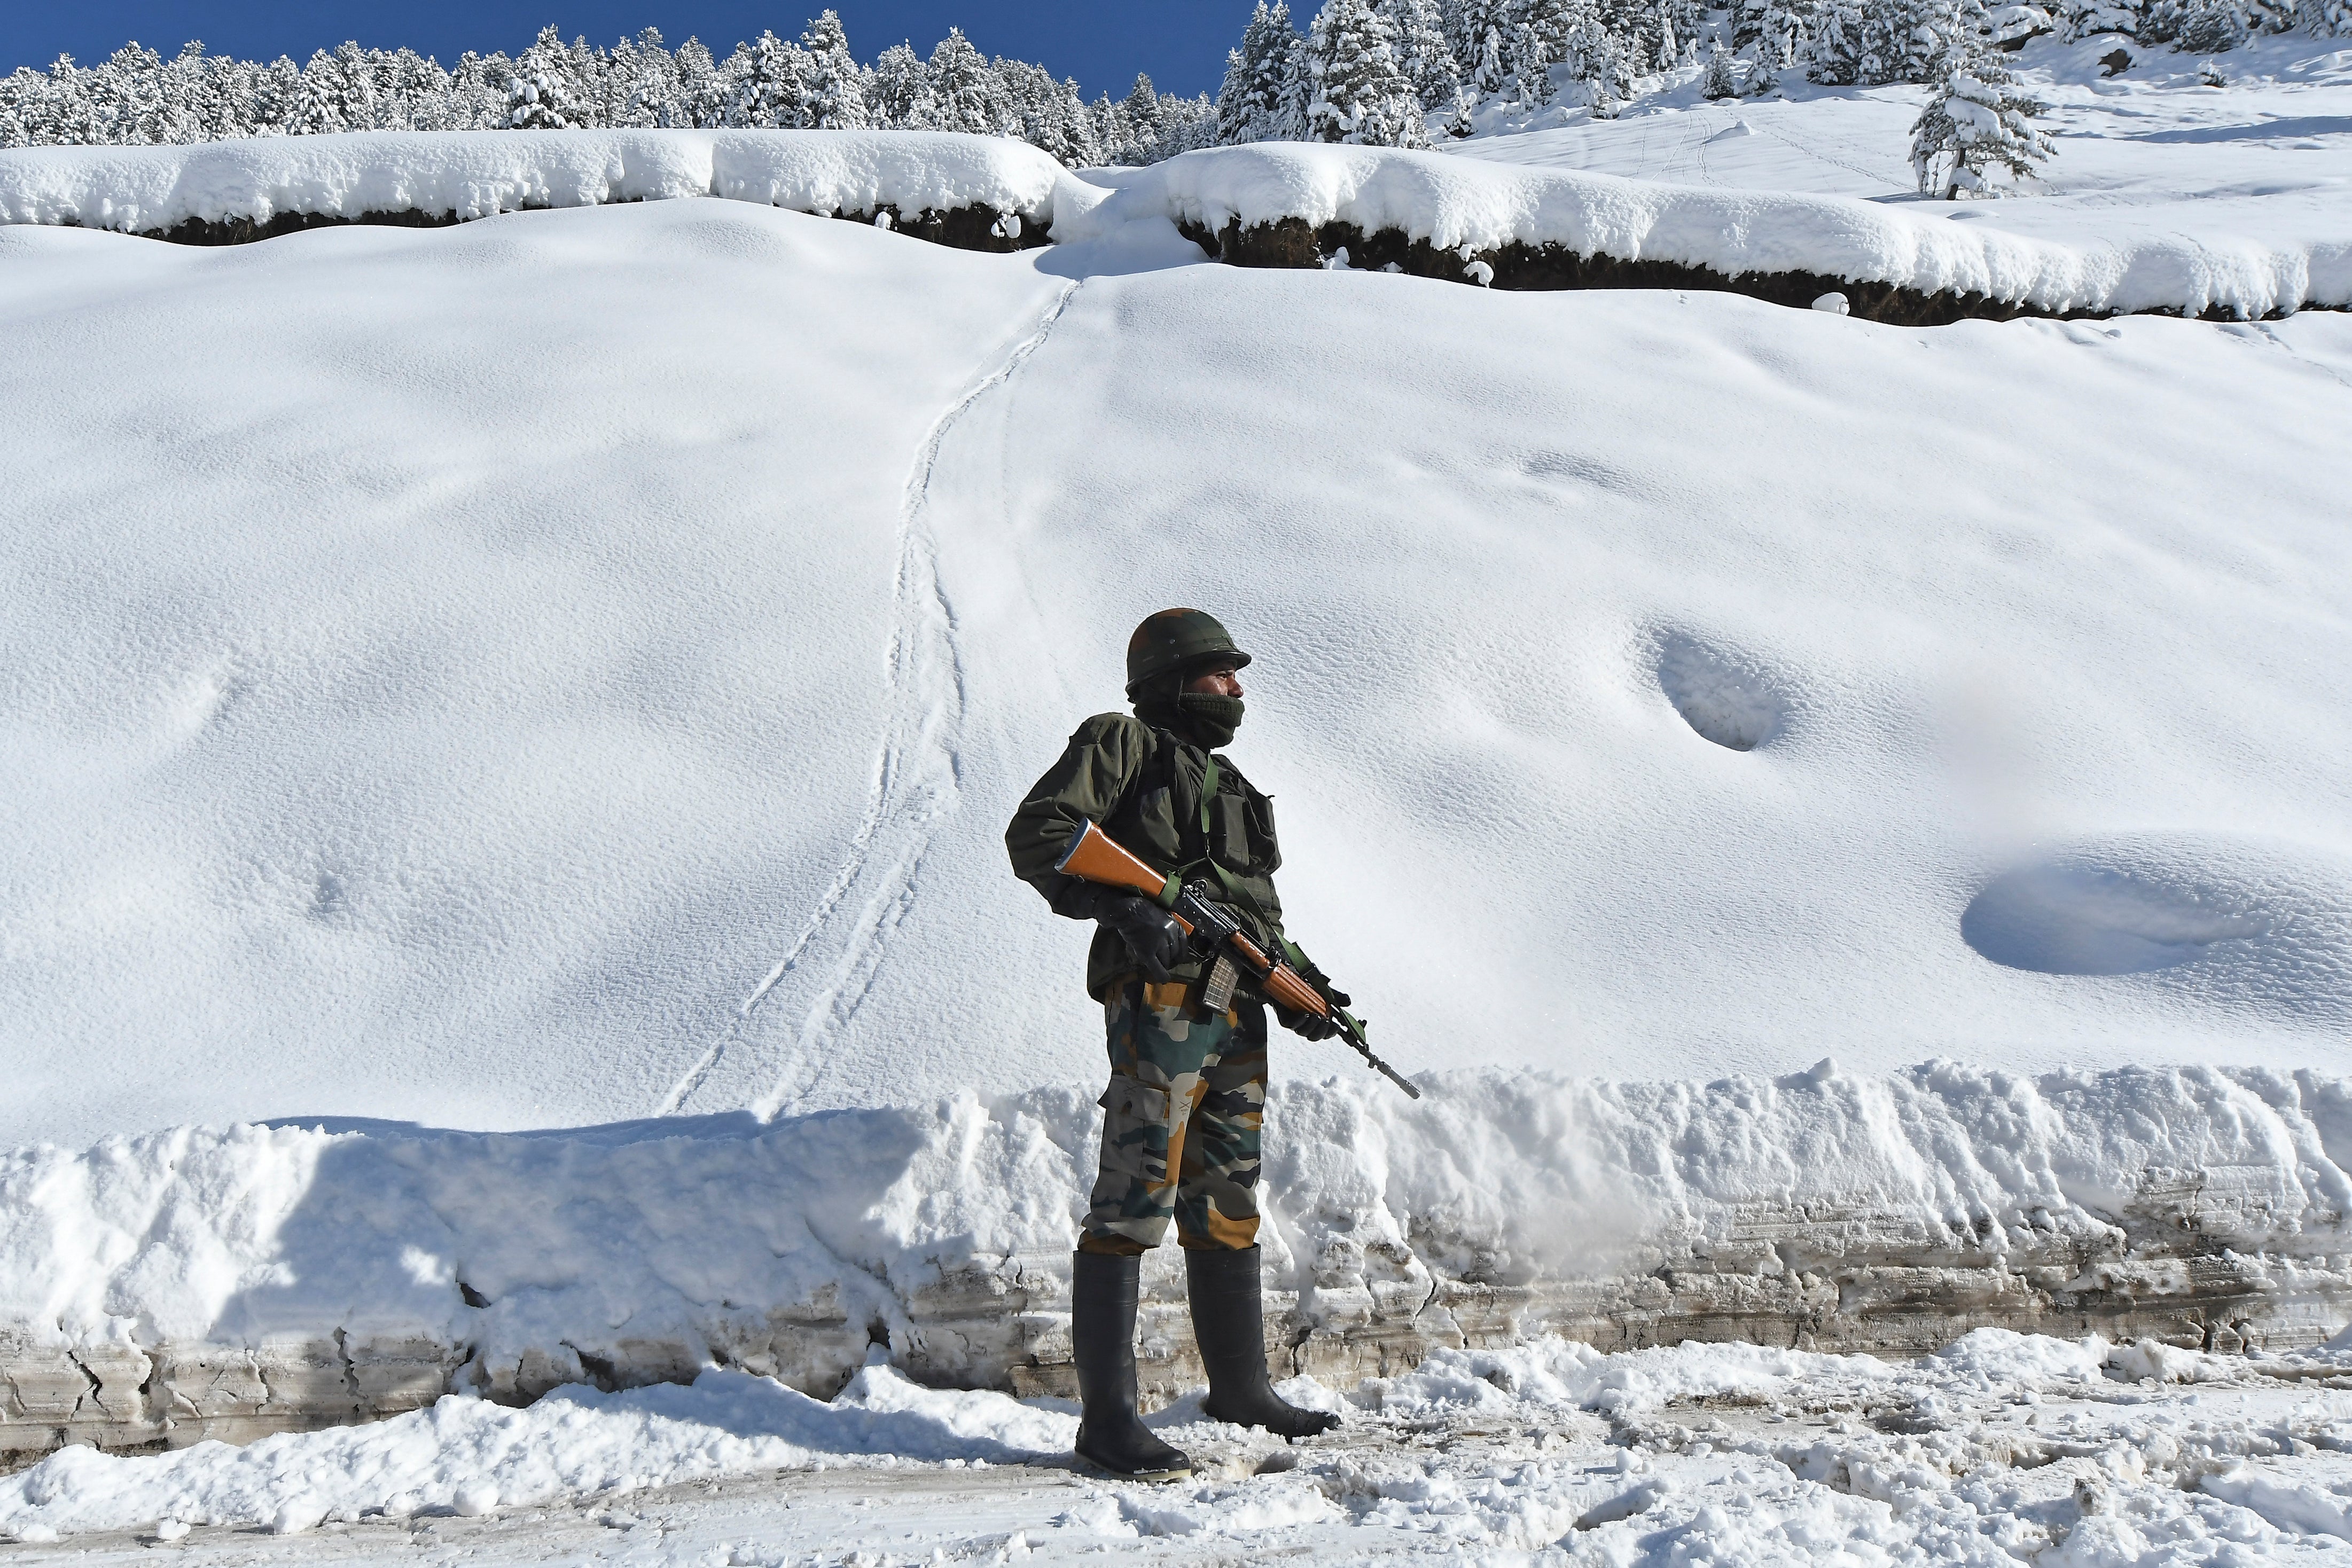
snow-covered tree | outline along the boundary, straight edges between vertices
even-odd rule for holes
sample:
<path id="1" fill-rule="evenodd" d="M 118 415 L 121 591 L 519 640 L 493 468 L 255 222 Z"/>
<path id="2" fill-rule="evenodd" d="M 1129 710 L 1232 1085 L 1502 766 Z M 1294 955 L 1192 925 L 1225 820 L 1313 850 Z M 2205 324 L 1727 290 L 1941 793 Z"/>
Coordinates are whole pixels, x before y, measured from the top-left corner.
<path id="1" fill-rule="evenodd" d="M 1508 41 L 1514 30 L 1516 0 L 1457 0 L 1451 32 L 1463 92 L 1475 103 L 1500 98 L 1509 82 Z"/>
<path id="2" fill-rule="evenodd" d="M 1812 37 L 1813 0 L 1765 0 L 1759 20 L 1755 47 L 1758 63 L 1772 68 L 1775 72 L 1795 66 L 1805 57 Z"/>
<path id="3" fill-rule="evenodd" d="M 580 92 L 572 78 L 572 62 L 557 29 L 551 25 L 542 28 L 534 43 L 515 59 L 506 84 L 506 128 L 520 130 L 559 130 L 572 128 L 579 117 Z"/>
<path id="4" fill-rule="evenodd" d="M 1407 147 L 1425 145 L 1423 107 L 1393 56 L 1391 28 L 1368 0 L 1328 0 L 1312 25 L 1304 53 L 1314 96 L 1306 109 L 1310 139 L 1351 144 Z"/>
<path id="5" fill-rule="evenodd" d="M 1447 42 L 1434 0 L 1378 0 L 1378 8 L 1392 32 L 1391 50 L 1397 64 L 1424 108 L 1450 105 L 1459 89 L 1459 70 Z"/>
<path id="6" fill-rule="evenodd" d="M 806 58 L 802 50 L 764 29 L 758 39 L 740 47 L 729 64 L 734 89 L 734 104 L 730 124 L 755 129 L 793 128 L 799 126 Z"/>
<path id="7" fill-rule="evenodd" d="M 1822 0 L 1814 12 L 1812 34 L 1807 49 L 1806 74 L 1811 80 L 1827 85 L 1850 85 L 1865 79 L 1866 46 L 1864 7 L 1856 0 Z"/>
<path id="8" fill-rule="evenodd" d="M 2059 35 L 2063 41 L 2072 42 L 2099 34 L 2116 33 L 2135 37 L 2141 31 L 2142 12 L 2141 0 L 2059 0 L 2056 13 Z"/>
<path id="9" fill-rule="evenodd" d="M 1701 80 L 1701 94 L 1706 99 L 1717 100 L 1737 98 L 1740 92 L 1732 53 L 1718 41 L 1713 47 Z"/>
<path id="10" fill-rule="evenodd" d="M 884 49 L 878 56 L 866 84 L 867 103 L 873 124 L 898 129 L 933 129 L 940 123 L 929 65 L 910 46 L 902 42 Z"/>
<path id="11" fill-rule="evenodd" d="M 1238 47 L 1228 54 L 1227 70 L 1216 101 L 1219 141 L 1229 146 L 1265 141 L 1306 140 L 1304 39 L 1297 33 L 1285 0 L 1258 0 Z"/>
<path id="12" fill-rule="evenodd" d="M 801 125 L 829 129 L 859 129 L 868 125 L 863 73 L 851 52 L 839 14 L 828 8 L 808 23 L 800 41 L 806 61 L 798 120 Z"/>
<path id="13" fill-rule="evenodd" d="M 723 68 L 698 37 L 689 37 L 678 48 L 673 57 L 677 79 L 676 95 L 668 109 L 668 123 L 683 127 L 714 129 L 725 126 L 731 109 L 731 90 Z"/>
<path id="14" fill-rule="evenodd" d="M 679 117 L 679 82 L 676 60 L 667 50 L 657 29 L 647 26 L 633 40 L 625 39 L 614 47 L 606 75 L 605 123 L 617 128 L 662 128 L 691 123 Z"/>
<path id="15" fill-rule="evenodd" d="M 985 58 L 958 28 L 951 27 L 947 37 L 935 47 L 928 65 L 937 121 L 941 130 L 987 135 L 998 131 L 1003 100 L 1002 86 Z"/>
<path id="16" fill-rule="evenodd" d="M 1090 166 L 1105 161 L 1076 81 L 1055 78 L 1044 67 L 999 57 L 992 67 L 1003 89 L 1012 132 L 1069 166 Z"/>
<path id="17" fill-rule="evenodd" d="M 2054 151 L 2046 136 L 2031 122 L 2045 107 L 2018 90 L 2012 75 L 1995 52 L 1972 37 L 1956 39 L 1940 62 L 1940 74 L 1912 131 L 1911 156 L 1921 193 L 1953 200 L 1962 189 L 1977 194 L 1999 194 L 1986 176 L 1995 168 L 2006 169 L 2012 178 L 2025 177 Z"/>

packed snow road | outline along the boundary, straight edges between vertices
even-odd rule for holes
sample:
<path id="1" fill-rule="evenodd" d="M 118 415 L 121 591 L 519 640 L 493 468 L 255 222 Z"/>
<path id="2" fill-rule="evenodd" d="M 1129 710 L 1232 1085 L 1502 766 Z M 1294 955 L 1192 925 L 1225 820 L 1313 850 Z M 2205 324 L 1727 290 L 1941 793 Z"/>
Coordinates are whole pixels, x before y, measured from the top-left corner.
<path id="1" fill-rule="evenodd" d="M 1286 1391 L 1347 1413 L 1339 1433 L 1295 1447 L 1202 1420 L 1189 1398 L 1153 1420 L 1202 1466 L 1194 1481 L 1165 1487 L 1108 1483 L 1070 1470 L 1064 1406 L 918 1389 L 877 1364 L 830 1406 L 731 1374 L 629 1396 L 562 1389 L 525 1412 L 462 1400 L 372 1427 L 125 1460 L 70 1450 L 0 1484 L 0 1527 L 17 1538 L 16 1561 L 107 1563 L 168 1544 L 194 1563 L 625 1562 L 649 1564 L 1062 1560 L 1117 1550 L 1173 1563 L 1280 1555 L 1310 1561 L 1552 1559 L 1605 1564 L 1941 1562 L 2107 1568 L 2344 1560 L 2352 1533 L 2352 1364 L 2342 1352 L 2263 1361 L 1984 1332 L 1911 1364 L 1725 1345 L 1606 1355 L 1553 1340 L 1492 1354 L 1443 1353 L 1405 1376 L 1369 1381 L 1342 1398 L 1301 1379 Z"/>

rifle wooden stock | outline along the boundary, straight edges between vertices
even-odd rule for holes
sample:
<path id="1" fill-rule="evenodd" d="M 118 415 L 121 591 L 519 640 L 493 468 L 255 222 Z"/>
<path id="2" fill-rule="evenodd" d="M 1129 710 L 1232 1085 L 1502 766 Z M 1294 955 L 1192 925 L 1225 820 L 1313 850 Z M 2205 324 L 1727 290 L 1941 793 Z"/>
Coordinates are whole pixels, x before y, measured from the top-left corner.
<path id="1" fill-rule="evenodd" d="M 1265 952 L 1230 921 L 1170 876 L 1162 875 L 1087 821 L 1074 834 L 1055 866 L 1057 872 L 1146 897 L 1165 909 L 1189 936 L 1199 925 L 1171 906 L 1189 904 L 1199 922 L 1206 922 L 1212 946 L 1229 948 L 1246 967 L 1267 998 L 1281 1007 L 1321 1018 L 1333 1018 L 1335 1010 L 1323 995 L 1289 964 Z M 1336 1015 L 1341 1037 L 1372 1066 L 1414 1100 L 1421 1092 L 1370 1051 L 1360 1022 L 1341 1009 Z"/>
<path id="2" fill-rule="evenodd" d="M 1172 879 L 1159 873 L 1117 843 L 1089 821 L 1075 834 L 1055 868 L 1059 872 L 1101 884 L 1123 888 L 1149 899 L 1164 903 Z"/>

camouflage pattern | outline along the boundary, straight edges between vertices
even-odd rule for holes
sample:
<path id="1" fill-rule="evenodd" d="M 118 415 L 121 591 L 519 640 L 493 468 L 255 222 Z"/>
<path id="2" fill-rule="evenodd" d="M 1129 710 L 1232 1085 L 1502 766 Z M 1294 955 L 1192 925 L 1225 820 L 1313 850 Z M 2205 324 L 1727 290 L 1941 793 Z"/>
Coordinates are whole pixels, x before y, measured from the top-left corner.
<path id="1" fill-rule="evenodd" d="M 1276 947 L 1283 940 L 1281 904 L 1273 879 L 1281 863 L 1271 799 L 1252 786 L 1228 757 L 1216 758 L 1220 774 L 1207 835 L 1201 831 L 1201 796 L 1212 754 L 1170 732 L 1158 731 L 1139 718 L 1116 713 L 1091 716 L 1073 734 L 1062 756 L 1031 789 L 1008 825 L 1004 839 L 1013 869 L 1065 916 L 1092 918 L 1095 908 L 1084 884 L 1052 869 L 1079 825 L 1092 821 L 1124 848 L 1162 873 L 1184 867 L 1186 875 L 1209 877 L 1208 858 L 1213 857 L 1248 898 L 1248 905 L 1217 899 L 1262 947 Z M 1115 932 L 1104 927 L 1097 931 L 1089 952 L 1086 983 L 1088 995 L 1108 1002 L 1116 982 L 1135 973 L 1135 956 Z M 1172 979 L 1198 978 L 1202 966 L 1190 959 L 1171 970 Z"/>
<path id="2" fill-rule="evenodd" d="M 1100 1102 L 1105 1113 L 1099 1165 L 1080 1248 L 1089 1252 L 1138 1253 L 1160 1245 L 1172 1214 L 1181 1245 L 1195 1249 L 1246 1249 L 1255 1244 L 1259 1218 L 1256 1198 L 1267 1066 L 1264 1008 L 1246 1002 L 1220 1015 L 1204 1016 L 1190 1005 L 1199 988 L 1180 983 L 1159 985 L 1134 979 L 1113 988 L 1105 1005 L 1112 1078 Z"/>

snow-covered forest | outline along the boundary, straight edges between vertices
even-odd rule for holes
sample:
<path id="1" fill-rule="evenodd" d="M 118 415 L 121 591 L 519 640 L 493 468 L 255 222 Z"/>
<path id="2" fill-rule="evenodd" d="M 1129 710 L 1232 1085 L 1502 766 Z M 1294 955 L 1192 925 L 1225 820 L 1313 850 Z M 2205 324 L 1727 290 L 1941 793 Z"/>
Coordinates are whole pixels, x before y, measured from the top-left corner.
<path id="1" fill-rule="evenodd" d="M 1737 0 L 1729 10 L 1709 10 L 1706 0 L 1328 0 L 1302 33 L 1285 4 L 1261 1 L 1234 50 L 1217 98 L 1161 93 L 1143 76 L 1124 98 L 1086 99 L 1077 83 L 1029 62 L 986 56 L 956 28 L 926 57 L 901 42 L 860 63 L 835 11 L 810 20 L 796 42 L 767 31 L 722 57 L 694 37 L 671 50 L 654 28 L 604 48 L 547 28 L 520 55 L 465 53 L 450 68 L 411 49 L 365 48 L 351 41 L 300 64 L 209 55 L 193 41 L 170 58 L 134 42 L 91 68 L 62 56 L 45 69 L 21 65 L 0 83 L 0 147 L 179 143 L 282 134 L 487 129 L 813 128 L 940 130 L 1020 138 L 1071 167 L 1153 162 L 1196 147 L 1287 139 L 1406 147 L 1567 101 L 1608 118 L 1662 71 L 1706 59 L 1710 97 L 1769 95 L 1786 73 L 1831 86 L 1939 81 L 1959 56 L 2053 32 L 2066 40 L 2109 33 L 2210 56 L 2267 33 L 2352 33 L 2352 0 L 2074 0 L 1990 6 L 1982 0 Z"/>

